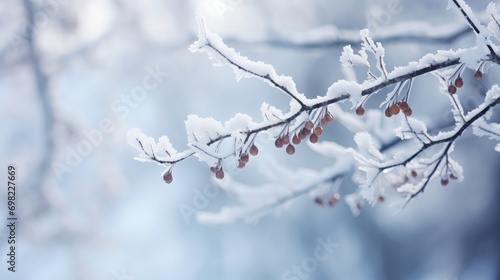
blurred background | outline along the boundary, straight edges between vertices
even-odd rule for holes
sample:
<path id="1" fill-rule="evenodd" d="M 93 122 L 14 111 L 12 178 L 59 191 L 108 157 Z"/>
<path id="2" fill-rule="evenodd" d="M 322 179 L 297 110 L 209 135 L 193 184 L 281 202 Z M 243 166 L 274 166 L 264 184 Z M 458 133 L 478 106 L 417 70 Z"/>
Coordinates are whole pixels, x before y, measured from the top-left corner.
<path id="1" fill-rule="evenodd" d="M 218 227 L 201 224 L 181 210 L 193 205 L 198 193 L 212 186 L 212 177 L 206 165 L 192 158 L 175 167 L 173 184 L 167 185 L 161 179 L 162 166 L 132 160 L 137 153 L 127 142 L 126 133 L 136 126 L 151 137 L 168 136 L 177 150 L 187 149 L 184 122 L 190 113 L 225 121 L 238 112 L 249 114 L 257 121 L 261 120 L 260 105 L 264 102 L 287 110 L 289 99 L 257 78 L 237 81 L 229 67 L 214 67 L 205 54 L 192 53 L 187 49 L 197 36 L 196 12 L 203 15 L 208 26 L 241 54 L 273 65 L 278 73 L 293 76 L 299 91 L 311 98 L 325 93 L 329 85 L 344 77 L 339 61 L 342 46 L 305 47 L 276 43 L 326 26 L 355 31 L 369 26 L 375 35 L 396 25 L 419 21 L 436 26 L 465 21 L 454 9 L 447 10 L 447 1 L 374 0 L 336 1 L 260 0 L 85 0 L 0 1 L 0 164 L 4 171 L 9 163 L 17 165 L 17 261 L 15 274 L 7 270 L 7 226 L 0 227 L 0 279 L 297 279 L 500 279 L 500 259 L 499 178 L 500 158 L 493 150 L 494 142 L 465 133 L 457 144 L 454 158 L 464 166 L 465 181 L 442 187 L 436 181 L 401 213 L 385 204 L 364 208 L 360 216 L 354 217 L 344 201 L 332 208 L 317 207 L 308 195 L 298 199 L 289 207 L 275 211 L 255 224 L 240 222 Z M 453 40 L 439 42 L 395 41 L 385 45 L 388 68 L 403 66 L 429 52 L 474 46 L 475 39 L 473 33 L 466 32 Z M 414 114 L 429 122 L 444 123 L 451 119 L 449 100 L 438 92 L 437 78 L 428 75 L 416 81 L 413 96 Z M 263 139 L 260 152 L 291 168 L 320 169 L 332 163 L 332 158 L 324 158 L 303 145 L 292 158 L 272 147 L 272 142 Z M 296 266 L 302 266 L 321 244 L 317 239 L 334 241 L 336 247 L 325 260 L 308 267 L 306 274 L 288 274 Z M 232 174 L 237 181 L 258 185 L 266 183 L 257 166 L 267 159 L 258 155 L 244 171 Z M 334 125 L 326 129 L 323 139 L 352 145 L 352 134 L 340 126 Z M 199 210 L 216 212 L 223 206 L 237 203 L 229 196 L 221 192 Z M 464 91 L 485 91 L 498 71 L 494 66 L 480 84 L 467 78 Z M 0 217 L 7 225 L 7 191 L 5 186 L 0 193 Z M 475 12 L 482 13 L 490 1 L 478 0 L 469 3 Z M 349 178 L 341 187 L 341 195 L 352 192 L 354 188 Z M 148 79 L 150 87 L 139 95 L 131 94 Z M 367 107 L 378 108 L 375 98 Z"/>

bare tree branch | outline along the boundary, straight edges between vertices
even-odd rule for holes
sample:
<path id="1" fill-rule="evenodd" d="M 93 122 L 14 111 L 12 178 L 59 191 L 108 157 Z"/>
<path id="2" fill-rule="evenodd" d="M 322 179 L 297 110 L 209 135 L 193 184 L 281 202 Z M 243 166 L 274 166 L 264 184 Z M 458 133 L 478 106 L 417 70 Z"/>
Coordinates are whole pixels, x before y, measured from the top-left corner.
<path id="1" fill-rule="evenodd" d="M 37 183 L 44 182 L 48 174 L 54 155 L 55 148 L 54 129 L 54 122 L 55 120 L 53 110 L 53 106 L 48 88 L 48 79 L 42 69 L 39 55 L 38 55 L 34 39 L 34 34 L 30 34 L 27 38 L 28 54 L 32 67 L 33 74 L 35 81 L 36 89 L 42 112 L 44 140 L 44 148 L 42 156 L 38 165 L 37 175 L 32 176 L 32 178 L 36 178 Z M 35 19 L 34 18 L 35 11 L 33 5 L 30 0 L 23 0 L 24 9 L 30 22 L 33 23 Z"/>

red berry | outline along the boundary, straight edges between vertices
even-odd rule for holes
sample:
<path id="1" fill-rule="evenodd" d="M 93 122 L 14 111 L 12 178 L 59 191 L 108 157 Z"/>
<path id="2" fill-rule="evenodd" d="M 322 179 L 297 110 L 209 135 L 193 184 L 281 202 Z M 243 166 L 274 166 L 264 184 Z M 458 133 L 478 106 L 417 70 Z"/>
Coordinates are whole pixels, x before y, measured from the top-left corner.
<path id="1" fill-rule="evenodd" d="M 221 169 L 217 171 L 216 174 L 216 178 L 219 179 L 223 179 L 224 177 L 224 171 Z"/>
<path id="2" fill-rule="evenodd" d="M 418 173 L 417 175 L 417 172 L 414 170 L 411 171 L 411 176 L 413 177 L 417 177 Z"/>
<path id="3" fill-rule="evenodd" d="M 245 153 L 244 155 L 243 153 L 240 157 L 240 160 L 245 163 L 248 163 L 249 161 L 249 155 Z"/>
<path id="4" fill-rule="evenodd" d="M 451 173 L 450 176 L 451 179 L 453 180 L 457 180 L 458 178 L 455 174 Z"/>
<path id="5" fill-rule="evenodd" d="M 449 181 L 447 178 L 443 178 L 442 180 L 441 178 L 441 184 L 444 186 L 448 185 Z"/>
<path id="6" fill-rule="evenodd" d="M 363 207 L 361 203 L 360 205 L 359 201 L 356 205 L 356 208 L 360 211 L 361 211 Z"/>
<path id="7" fill-rule="evenodd" d="M 278 148 L 282 148 L 284 144 L 282 139 L 281 138 L 277 138 L 275 141 L 275 146 Z"/>
<path id="8" fill-rule="evenodd" d="M 332 196 L 328 202 L 328 205 L 331 207 L 335 205 L 340 199 L 340 196 L 337 192 L 336 194 Z"/>
<path id="9" fill-rule="evenodd" d="M 250 149 L 250 151 L 249 151 L 252 156 L 256 156 L 257 155 L 259 151 L 256 145 L 252 145 Z"/>
<path id="10" fill-rule="evenodd" d="M 382 203 L 385 201 L 385 196 L 381 195 L 378 197 L 378 201 Z"/>
<path id="11" fill-rule="evenodd" d="M 399 114 L 400 110 L 399 106 L 396 104 L 394 104 L 389 107 L 391 115 L 395 115 Z"/>
<path id="12" fill-rule="evenodd" d="M 412 110 L 413 109 L 409 108 L 408 109 L 403 111 L 404 115 L 407 116 L 411 116 L 412 114 Z"/>
<path id="13" fill-rule="evenodd" d="M 302 128 L 298 135 L 298 138 L 301 140 L 305 139 L 308 134 L 307 130 L 303 129 Z"/>
<path id="14" fill-rule="evenodd" d="M 321 117 L 320 124 L 326 126 L 324 125 L 328 125 L 328 121 L 323 117 L 322 119 Z"/>
<path id="15" fill-rule="evenodd" d="M 290 142 L 290 140 L 289 135 L 285 135 L 282 137 L 283 143 L 284 145 L 288 145 Z"/>
<path id="16" fill-rule="evenodd" d="M 307 121 L 304 126 L 307 130 L 311 131 L 313 129 L 314 125 L 312 121 Z"/>
<path id="17" fill-rule="evenodd" d="M 460 77 L 459 77 L 455 80 L 454 84 L 457 88 L 461 88 L 462 87 L 464 83 L 462 78 Z"/>
<path id="18" fill-rule="evenodd" d="M 398 103 L 399 108 L 404 111 L 405 110 L 409 109 L 409 106 L 407 102 L 406 101 L 402 101 Z"/>
<path id="19" fill-rule="evenodd" d="M 300 144 L 301 140 L 297 135 L 294 135 L 292 139 L 292 143 L 297 145 Z"/>
<path id="20" fill-rule="evenodd" d="M 314 134 L 311 134 L 309 139 L 312 144 L 313 142 L 313 144 L 318 142 L 318 135 Z"/>
<path id="21" fill-rule="evenodd" d="M 211 166 L 210 169 L 211 172 L 214 173 L 217 171 L 217 168 L 213 166 Z"/>
<path id="22" fill-rule="evenodd" d="M 391 112 L 389 107 L 387 108 L 386 108 L 385 112 L 385 116 L 389 118 L 392 116 Z"/>
<path id="23" fill-rule="evenodd" d="M 449 93 L 451 94 L 455 94 L 457 90 L 457 88 L 453 85 L 449 85 L 448 90 Z"/>
<path id="24" fill-rule="evenodd" d="M 242 161 L 240 160 L 238 160 L 238 163 L 237 168 L 241 168 L 240 169 L 245 167 L 246 164 Z"/>
<path id="25" fill-rule="evenodd" d="M 289 144 L 286 148 L 286 150 L 287 154 L 292 155 L 295 153 L 295 149 L 293 145 Z"/>
<path id="26" fill-rule="evenodd" d="M 172 173 L 170 169 L 168 172 L 167 170 L 167 172 L 163 174 L 163 178 L 164 182 L 168 184 L 172 183 L 173 179 Z"/>
<path id="27" fill-rule="evenodd" d="M 483 73 L 479 70 L 477 70 L 474 75 L 474 78 L 477 80 L 481 80 L 483 75 Z"/>
<path id="28" fill-rule="evenodd" d="M 362 106 L 358 106 L 360 107 L 357 107 L 355 112 L 356 114 L 356 115 L 360 116 L 364 115 L 365 111 L 365 110 Z"/>
<path id="29" fill-rule="evenodd" d="M 316 197 L 314 200 L 315 203 L 319 205 L 323 205 L 323 201 L 320 197 Z"/>
<path id="30" fill-rule="evenodd" d="M 323 133 L 323 130 L 321 126 L 317 126 L 314 130 L 314 133 L 319 136 Z"/>
<path id="31" fill-rule="evenodd" d="M 330 112 L 326 112 L 325 116 L 324 117 L 325 121 L 328 123 L 332 122 L 334 119 L 331 113 Z"/>

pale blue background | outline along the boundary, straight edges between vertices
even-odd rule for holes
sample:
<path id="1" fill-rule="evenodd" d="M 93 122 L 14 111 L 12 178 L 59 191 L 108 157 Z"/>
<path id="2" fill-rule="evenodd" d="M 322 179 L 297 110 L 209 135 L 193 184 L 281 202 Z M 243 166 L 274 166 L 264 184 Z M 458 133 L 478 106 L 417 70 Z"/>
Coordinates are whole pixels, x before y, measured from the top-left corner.
<path id="1" fill-rule="evenodd" d="M 191 54 L 187 49 L 197 34 L 195 13 L 202 2 L 212 6 L 214 1 L 132 0 L 69 0 L 44 24 L 34 31 L 36 52 L 48 82 L 48 91 L 56 119 L 54 161 L 64 161 L 67 147 L 74 148 L 82 138 L 82 131 L 98 128 L 101 119 L 110 118 L 116 129 L 59 182 L 51 169 L 41 175 L 37 171 L 44 149 L 43 115 L 35 87 L 32 63 L 27 50 L 27 42 L 13 43 L 11 36 L 20 32 L 26 24 L 23 1 L 1 1 L 0 6 L 0 126 L 2 130 L 0 153 L 1 171 L 10 161 L 18 165 L 18 272 L 13 276 L 4 265 L 6 229 L 1 230 L 0 279 L 103 279 L 115 279 L 123 271 L 137 279 L 281 279 L 284 272 L 313 254 L 317 238 L 331 236 L 340 247 L 310 275 L 310 279 L 500 279 L 499 173 L 499 155 L 493 151 L 494 143 L 466 133 L 458 143 L 454 155 L 465 169 L 465 181 L 442 187 L 435 182 L 399 215 L 385 204 L 365 209 L 359 217 L 354 217 L 344 202 L 333 208 L 320 208 L 305 196 L 277 215 L 266 216 L 256 225 L 238 223 L 220 227 L 200 225 L 193 219 L 187 224 L 177 208 L 182 204 L 191 204 L 195 189 L 203 189 L 211 180 L 207 165 L 191 159 L 175 167 L 173 184 L 165 185 L 161 179 L 162 168 L 154 164 L 132 161 L 137 152 L 126 143 L 126 131 L 137 126 L 154 138 L 167 133 L 178 151 L 186 147 L 184 120 L 192 113 L 225 121 L 239 111 L 260 120 L 260 105 L 264 101 L 281 108 L 287 108 L 288 98 L 259 80 L 247 78 L 237 83 L 229 67 L 215 68 L 205 54 Z M 206 23 L 245 56 L 274 65 L 278 72 L 294 77 L 299 90 L 310 97 L 324 94 L 331 83 L 343 77 L 338 59 L 342 48 L 293 49 L 240 42 L 271 39 L 284 32 L 297 33 L 328 24 L 355 30 L 364 28 L 372 17 L 370 11 L 386 9 L 388 1 L 275 0 L 259 1 L 228 1 L 236 5 L 222 15 L 210 11 Z M 417 80 L 413 94 L 414 114 L 427 121 L 441 123 L 450 117 L 447 99 L 438 93 L 436 78 L 428 76 Z M 420 1 L 400 0 L 402 13 L 391 15 L 386 26 L 412 20 L 421 20 L 438 25 L 461 19 L 454 10 L 446 10 L 447 1 Z M 141 83 L 148 65 L 157 65 L 170 75 L 122 120 L 111 108 L 112 102 Z M 386 46 L 388 67 L 403 65 L 435 50 L 473 46 L 475 37 L 470 34 L 451 44 L 394 43 Z M 293 158 L 269 145 L 260 150 L 293 167 L 320 168 L 332 162 L 302 146 Z M 254 184 L 264 183 L 257 170 L 258 156 L 236 179 Z M 331 126 L 323 137 L 349 144 L 352 136 L 341 126 Z M 481 85 L 467 78 L 463 93 L 478 91 L 493 82 L 498 69 L 494 67 Z M 217 211 L 221 206 L 236 203 L 222 193 L 211 201 L 206 211 Z M 472 1 L 474 11 L 483 11 L 489 1 Z M 4 222 L 6 191 L 2 190 L 0 217 Z M 343 195 L 354 190 L 349 178 L 340 190 Z"/>

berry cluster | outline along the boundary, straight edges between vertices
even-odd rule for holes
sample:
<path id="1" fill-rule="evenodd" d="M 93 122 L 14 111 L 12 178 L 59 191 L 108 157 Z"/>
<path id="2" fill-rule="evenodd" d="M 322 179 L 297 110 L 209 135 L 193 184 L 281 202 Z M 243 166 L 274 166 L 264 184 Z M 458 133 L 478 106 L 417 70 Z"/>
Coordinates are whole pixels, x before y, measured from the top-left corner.
<path id="1" fill-rule="evenodd" d="M 459 76 L 455 79 L 454 83 L 449 85 L 448 88 L 448 92 L 451 94 L 455 94 L 457 90 L 457 88 L 461 88 L 462 87 L 464 83 L 462 78 Z"/>
<path id="2" fill-rule="evenodd" d="M 385 111 L 385 116 L 388 117 L 388 118 L 398 114 L 401 112 L 407 117 L 412 115 L 412 110 L 406 101 L 402 101 L 393 104 L 387 107 Z"/>
<path id="3" fill-rule="evenodd" d="M 241 152 L 238 162 L 237 168 L 244 168 L 249 161 L 251 156 L 249 155 L 254 156 L 258 155 L 259 151 L 258 147 L 254 144 L 250 144 L 252 145 L 244 152 Z M 222 164 L 222 160 L 221 158 L 216 166 L 214 166 L 210 167 L 210 171 L 215 174 L 216 178 L 219 179 L 223 179 L 225 174 L 223 168 Z"/>
<path id="4" fill-rule="evenodd" d="M 223 179 L 225 174 L 224 173 L 223 169 L 221 164 L 216 165 L 218 166 L 214 166 L 210 167 L 210 171 L 215 174 L 216 178 L 219 179 Z"/>
<path id="5" fill-rule="evenodd" d="M 317 143 L 319 137 L 323 132 L 323 128 L 319 125 L 326 125 L 333 121 L 333 117 L 330 112 L 326 111 L 322 117 L 315 121 L 320 124 L 315 124 L 313 121 L 309 120 L 303 123 L 295 132 L 291 133 L 290 132 L 284 133 L 275 140 L 275 145 L 277 148 L 281 148 L 286 145 L 286 150 L 287 154 L 292 155 L 295 153 L 295 148 L 293 144 L 297 145 L 308 136 L 311 143 Z M 238 161 L 237 168 L 244 168 L 249 161 L 251 156 L 255 156 L 259 154 L 259 149 L 255 144 L 251 143 L 248 149 L 241 152 Z M 210 167 L 211 172 L 214 173 L 217 179 L 223 179 L 225 175 L 222 164 L 222 160 L 219 160 L 218 165 Z M 172 182 L 171 176 L 171 172 L 166 172 L 170 176 L 168 181 L 164 178 L 165 182 L 169 183 Z"/>
<path id="6" fill-rule="evenodd" d="M 242 152 L 238 160 L 238 164 L 237 167 L 240 168 L 244 168 L 247 162 L 248 164 L 250 157 L 250 155 L 254 156 L 258 155 L 259 151 L 258 147 L 256 145 L 252 144 L 251 145 L 246 152 Z M 210 167 L 210 171 L 216 175 L 214 176 L 218 179 L 223 179 L 225 175 L 223 168 L 223 162 L 220 158 L 216 166 L 212 166 Z M 172 172 L 173 164 L 163 175 L 163 180 L 168 184 L 172 183 L 173 179 Z"/>
<path id="7" fill-rule="evenodd" d="M 340 199 L 340 195 L 337 193 L 334 194 L 334 195 L 328 198 L 329 197 L 316 197 L 314 200 L 314 202 L 318 205 L 326 207 L 326 206 L 331 207 L 333 207 Z"/>
<path id="8" fill-rule="evenodd" d="M 459 68 L 455 74 L 449 79 L 448 92 L 450 94 L 454 94 L 456 93 L 458 88 L 461 88 L 464 84 L 463 78 L 460 76 L 460 72 L 462 67 L 459 67 Z M 474 78 L 477 80 L 481 80 L 483 76 L 483 72 L 481 70 L 481 66 L 474 74 Z"/>
<path id="9" fill-rule="evenodd" d="M 406 175 L 405 174 L 403 183 L 407 183 L 410 181 L 410 177 L 413 180 L 415 180 L 415 177 L 416 179 L 418 175 L 417 171 L 416 171 L 412 169 L 410 172 L 410 175 Z"/>
<path id="10" fill-rule="evenodd" d="M 458 178 L 456 174 L 453 170 L 448 164 L 446 170 L 446 175 L 442 175 L 441 178 L 441 185 L 444 186 L 448 185 L 450 180 L 457 180 Z M 417 178 L 419 174 L 417 171 L 412 169 L 409 175 L 405 175 L 404 178 L 404 182 L 402 183 L 407 183 L 410 181 L 410 177 L 412 180 L 417 179 L 418 181 L 418 178 Z"/>
<path id="11" fill-rule="evenodd" d="M 254 144 L 252 143 L 249 148 L 245 151 L 240 153 L 238 160 L 237 168 L 244 168 L 249 161 L 250 160 L 250 156 L 254 156 L 258 155 L 259 151 L 258 147 Z M 219 179 L 223 179 L 225 174 L 223 168 L 222 163 L 223 163 L 222 159 L 219 159 L 218 165 L 210 167 L 210 171 L 215 174 L 216 178 Z"/>
<path id="12" fill-rule="evenodd" d="M 289 123 L 275 140 L 275 147 L 280 148 L 285 147 L 286 153 L 292 156 L 295 152 L 295 145 L 299 144 L 308 137 L 311 143 L 317 143 L 323 132 L 323 126 L 327 125 L 335 119 L 330 112 L 324 107 L 317 116 L 312 117 L 295 128 L 290 131 Z M 411 81 L 405 94 L 401 98 L 401 92 L 405 86 L 402 82 L 395 90 L 393 95 L 385 110 L 385 116 L 389 118 L 402 112 L 407 117 L 412 115 L 412 110 L 408 103 L 408 100 L 411 89 Z M 464 81 L 461 75 L 466 65 L 461 64 L 448 80 L 448 93 L 455 94 L 458 88 L 463 87 Z M 238 160 L 237 168 L 244 168 L 249 161 L 250 157 L 258 155 L 259 151 L 258 147 L 251 141 L 249 146 L 241 151 Z M 336 194 L 331 197 L 319 198 L 314 199 L 316 203 L 323 206 L 333 206 L 339 200 L 340 196 Z M 210 167 L 211 172 L 214 173 L 217 179 L 223 179 L 225 175 L 222 164 L 222 159 L 219 159 L 218 165 Z M 168 184 L 172 183 L 173 179 L 172 172 L 173 165 L 163 173 L 163 180 Z M 452 172 L 447 172 L 447 175 L 442 177 L 441 184 L 444 186 L 448 185 L 450 179 L 456 180 L 457 176 Z M 473 75 L 476 80 L 481 80 L 483 76 L 483 62 Z M 363 116 L 366 111 L 363 105 L 367 99 L 365 99 L 355 110 L 356 115 Z M 411 177 L 415 178 L 419 175 L 415 170 L 411 170 L 411 174 L 405 177 L 405 183 L 409 181 Z M 384 202 L 384 196 L 379 197 L 380 202 Z"/>
<path id="13" fill-rule="evenodd" d="M 441 185 L 444 186 L 448 185 L 450 179 L 453 180 L 457 180 L 458 178 L 456 174 L 450 169 L 452 168 L 447 168 L 447 174 L 441 178 Z"/>
<path id="14" fill-rule="evenodd" d="M 326 111 L 324 115 L 318 120 L 316 120 L 316 124 L 310 120 L 306 121 L 302 126 L 298 128 L 296 132 L 291 134 L 287 132 L 279 136 L 275 141 L 275 147 L 280 148 L 286 146 L 286 150 L 287 154 L 292 155 L 295 153 L 295 148 L 293 144 L 297 145 L 301 143 L 302 140 L 309 136 L 309 141 L 312 143 L 318 143 L 319 137 L 323 132 L 321 125 L 326 125 L 332 122 L 334 119 L 330 112 Z M 291 141 L 289 140 L 291 135 Z"/>
<path id="15" fill-rule="evenodd" d="M 385 111 L 385 116 L 389 118 L 400 113 L 401 111 L 406 116 L 411 116 L 412 114 L 412 110 L 407 101 L 401 101 L 399 102 L 393 103 L 388 106 Z M 357 107 L 355 111 L 356 115 L 360 116 L 364 115 L 365 111 L 365 110 L 362 105 L 361 105 Z"/>
<path id="16" fill-rule="evenodd" d="M 449 179 L 455 180 L 459 178 L 454 174 L 453 173 L 448 176 L 450 177 L 445 177 L 441 179 L 441 185 L 445 186 L 448 185 L 449 181 Z"/>
<path id="17" fill-rule="evenodd" d="M 241 154 L 239 160 L 238 158 L 238 163 L 237 167 L 240 168 L 240 169 L 245 167 L 246 163 L 248 163 L 250 158 L 250 155 L 254 156 L 258 155 L 259 150 L 257 146 L 254 144 L 252 144 L 248 150 L 249 151 Z M 221 177 L 220 179 L 222 179 Z"/>

